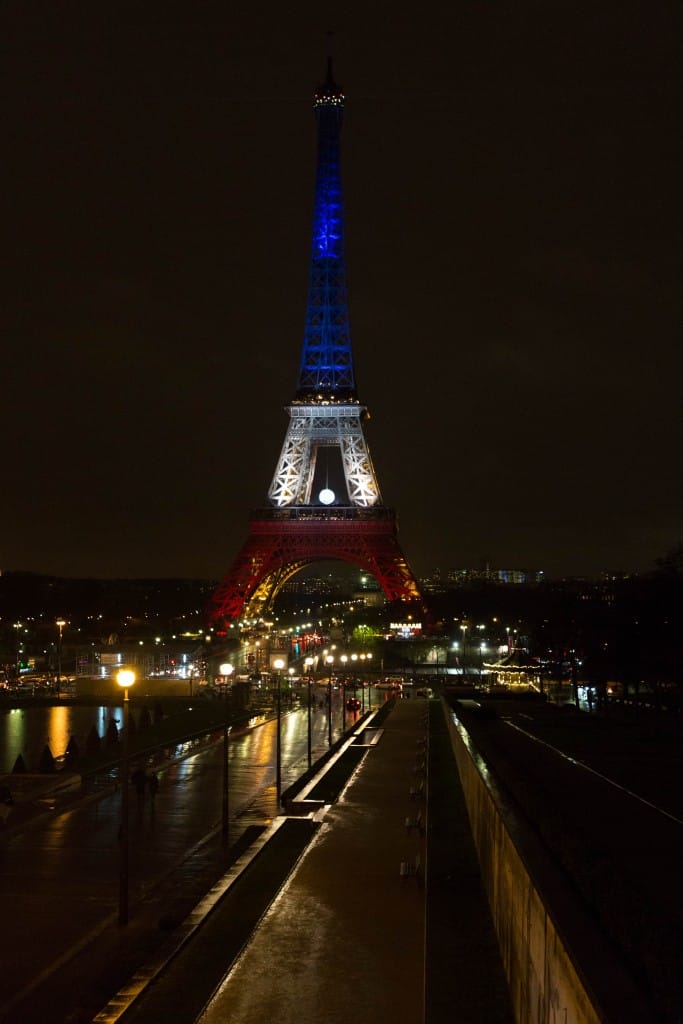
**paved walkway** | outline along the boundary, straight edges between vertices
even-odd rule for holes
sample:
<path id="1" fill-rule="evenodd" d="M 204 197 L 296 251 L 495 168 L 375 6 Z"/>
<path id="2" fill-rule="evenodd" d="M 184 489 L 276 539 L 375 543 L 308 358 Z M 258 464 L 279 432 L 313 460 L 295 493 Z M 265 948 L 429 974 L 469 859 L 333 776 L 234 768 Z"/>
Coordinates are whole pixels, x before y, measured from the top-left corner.
<path id="1" fill-rule="evenodd" d="M 229 1019 L 234 1024 L 276 1019 L 278 1023 L 317 1024 L 322 1020 L 370 1024 L 389 1016 L 393 1024 L 509 1024 L 512 1016 L 441 703 L 414 698 L 383 707 L 369 726 L 338 754 L 272 825 L 250 828 L 225 852 L 217 835 L 205 843 L 139 905 L 126 930 L 112 922 L 78 950 L 66 948 L 60 968 L 35 987 L 30 997 L 0 1015 L 1 1024 L 91 1024 L 155 1024 L 164 1019 L 179 1024 L 210 1024 Z M 74 927 L 88 909 L 88 900 L 71 904 Z M 102 828 L 101 810 L 89 827 Z M 35 938 L 40 946 L 39 914 Z"/>
<path id="2" fill-rule="evenodd" d="M 468 830 L 456 772 L 439 703 L 413 699 L 399 701 L 381 724 L 382 733 L 369 730 L 357 741 L 304 797 L 325 799 L 325 787 L 333 786 L 334 774 L 354 772 L 337 802 L 308 817 L 280 819 L 262 853 L 237 874 L 209 917 L 164 971 L 160 973 L 122 1019 L 114 1005 L 99 1020 L 143 1024 L 171 1018 L 175 1024 L 215 1024 L 228 1020 L 233 1024 L 278 1020 L 278 1024 L 332 1022 L 415 1024 L 452 1021 L 493 1024 L 512 1020 L 498 955 Z M 297 860 L 296 867 L 253 931 L 254 911 L 248 909 L 249 899 L 273 887 L 280 872 L 277 859 Z M 428 768 L 439 773 L 440 783 L 431 786 Z M 435 862 L 433 899 L 430 857 Z M 428 920 L 434 925 L 431 942 L 427 935 Z M 245 936 L 245 916 L 253 919 Z"/>

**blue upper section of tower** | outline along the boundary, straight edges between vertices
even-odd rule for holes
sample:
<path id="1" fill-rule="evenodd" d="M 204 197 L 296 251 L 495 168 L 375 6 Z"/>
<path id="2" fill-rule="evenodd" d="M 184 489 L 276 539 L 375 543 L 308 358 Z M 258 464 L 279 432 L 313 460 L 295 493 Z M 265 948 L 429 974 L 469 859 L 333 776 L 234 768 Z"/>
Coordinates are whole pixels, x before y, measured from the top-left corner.
<path id="1" fill-rule="evenodd" d="M 342 124 L 344 95 L 334 81 L 329 60 L 326 81 L 316 89 L 314 107 L 318 131 L 318 155 L 313 224 L 309 289 L 305 331 L 296 400 L 307 402 L 356 400 L 355 379 L 350 333 L 344 250 L 344 228 L 339 139 Z"/>

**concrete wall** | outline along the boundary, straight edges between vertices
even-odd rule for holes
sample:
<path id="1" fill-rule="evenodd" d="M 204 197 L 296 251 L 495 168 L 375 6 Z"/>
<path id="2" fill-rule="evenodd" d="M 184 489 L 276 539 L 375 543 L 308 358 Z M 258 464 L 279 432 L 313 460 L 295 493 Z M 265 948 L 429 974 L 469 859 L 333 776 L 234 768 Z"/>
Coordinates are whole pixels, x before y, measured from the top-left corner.
<path id="1" fill-rule="evenodd" d="M 482 872 L 517 1022 L 524 1024 L 619 1024 L 652 1021 L 652 1017 L 632 983 L 605 944 L 558 869 L 551 863 L 536 836 L 503 800 L 492 777 L 461 723 L 456 723 L 450 708 L 443 703 Z"/>

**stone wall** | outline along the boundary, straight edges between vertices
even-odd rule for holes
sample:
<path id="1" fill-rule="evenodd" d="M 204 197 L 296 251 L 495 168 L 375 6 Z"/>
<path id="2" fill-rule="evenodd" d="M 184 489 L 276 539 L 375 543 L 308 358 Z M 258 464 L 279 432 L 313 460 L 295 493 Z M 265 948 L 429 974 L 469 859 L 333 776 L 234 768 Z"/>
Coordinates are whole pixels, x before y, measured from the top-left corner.
<path id="1" fill-rule="evenodd" d="M 508 805 L 462 724 L 456 721 L 449 706 L 443 703 L 476 847 L 516 1018 L 522 1024 L 645 1024 L 654 1020 L 643 1000 L 588 916 L 562 872 L 552 863 L 539 840 L 516 810 Z"/>

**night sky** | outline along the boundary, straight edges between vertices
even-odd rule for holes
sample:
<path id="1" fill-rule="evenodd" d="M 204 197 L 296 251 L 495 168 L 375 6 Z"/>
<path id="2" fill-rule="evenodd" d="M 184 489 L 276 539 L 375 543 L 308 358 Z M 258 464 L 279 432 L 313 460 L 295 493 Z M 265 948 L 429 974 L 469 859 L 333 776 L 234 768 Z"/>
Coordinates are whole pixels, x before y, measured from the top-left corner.
<path id="1" fill-rule="evenodd" d="M 303 338 L 315 164 L 314 92 L 330 50 L 347 97 L 342 147 L 352 334 L 359 394 L 373 416 L 366 429 L 385 503 L 398 509 L 402 547 L 417 574 L 482 563 L 580 576 L 606 570 L 644 571 L 683 539 L 681 452 L 681 24 L 673 4 L 485 2 L 442 5 L 375 3 L 264 5 L 109 0 L 0 2 L 1 207 L 2 461 L 0 567 L 73 576 L 222 576 L 246 537 L 249 508 L 263 505 L 284 437 Z"/>

